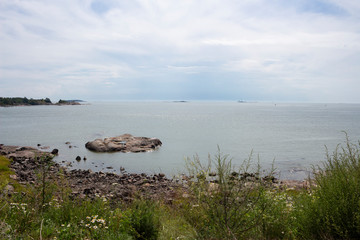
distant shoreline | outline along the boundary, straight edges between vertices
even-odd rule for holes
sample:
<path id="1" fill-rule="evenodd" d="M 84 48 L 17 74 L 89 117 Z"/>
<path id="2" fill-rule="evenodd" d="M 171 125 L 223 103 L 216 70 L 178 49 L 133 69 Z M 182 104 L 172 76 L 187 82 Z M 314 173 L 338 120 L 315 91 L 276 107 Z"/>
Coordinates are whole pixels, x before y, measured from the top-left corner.
<path id="1" fill-rule="evenodd" d="M 0 107 L 7 107 L 26 106 L 49 105 L 81 105 L 80 102 L 85 102 L 82 100 L 61 100 L 61 99 L 56 103 L 52 103 L 50 99 L 49 98 L 41 99 L 35 99 L 31 98 L 29 99 L 26 97 L 20 98 L 22 97 L 0 97 Z"/>

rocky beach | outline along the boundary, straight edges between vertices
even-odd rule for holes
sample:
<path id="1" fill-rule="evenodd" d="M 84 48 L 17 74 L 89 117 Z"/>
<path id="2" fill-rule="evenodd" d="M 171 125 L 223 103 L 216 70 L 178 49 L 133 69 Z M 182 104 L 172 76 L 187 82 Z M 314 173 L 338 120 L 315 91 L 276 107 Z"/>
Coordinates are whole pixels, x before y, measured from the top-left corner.
<path id="1" fill-rule="evenodd" d="M 103 197 L 110 200 L 120 199 L 126 201 L 130 201 L 136 196 L 140 196 L 153 199 L 163 200 L 170 203 L 174 197 L 182 186 L 169 179 L 162 173 L 151 175 L 144 174 L 126 173 L 123 169 L 121 174 L 101 172 L 93 172 L 90 170 L 70 170 L 52 161 L 49 167 L 48 175 L 56 180 L 64 177 L 67 185 L 71 190 L 71 195 L 75 197 L 85 198 L 86 197 L 92 198 L 99 197 Z M 33 147 L 28 147 L 8 146 L 0 145 L 0 154 L 12 160 L 10 168 L 14 170 L 15 174 L 10 177 L 15 179 L 20 183 L 24 185 L 29 184 L 35 184 L 37 180 L 36 174 L 39 172 L 42 157 L 51 157 L 55 156 L 50 152 L 45 152 Z M 51 152 L 57 152 L 55 149 Z"/>
<path id="2" fill-rule="evenodd" d="M 162 173 L 150 175 L 143 173 L 139 174 L 133 173 L 128 173 L 122 168 L 120 174 L 98 171 L 100 172 L 94 172 L 90 170 L 70 169 L 51 160 L 47 173 L 49 177 L 55 180 L 65 179 L 66 185 L 71 191 L 71 196 L 83 198 L 88 197 L 92 199 L 96 197 L 101 197 L 110 200 L 119 200 L 130 201 L 134 198 L 139 196 L 164 201 L 170 204 L 177 195 L 181 196 L 186 195 L 187 187 L 187 181 L 192 178 L 186 175 L 176 179 L 169 179 Z M 49 157 L 51 159 L 59 152 L 55 148 L 50 152 L 45 152 L 38 148 L 0 145 L 0 154 L 12 160 L 10 168 L 14 170 L 15 175 L 9 176 L 13 179 L 24 185 L 29 184 L 35 184 L 37 180 L 37 175 L 41 166 L 41 158 Z M 275 187 L 294 189 L 300 189 L 308 186 L 307 181 L 285 180 L 279 181 L 275 178 L 270 178 L 264 177 L 263 181 L 268 181 Z M 245 177 L 252 181 L 253 175 L 248 173 Z"/>

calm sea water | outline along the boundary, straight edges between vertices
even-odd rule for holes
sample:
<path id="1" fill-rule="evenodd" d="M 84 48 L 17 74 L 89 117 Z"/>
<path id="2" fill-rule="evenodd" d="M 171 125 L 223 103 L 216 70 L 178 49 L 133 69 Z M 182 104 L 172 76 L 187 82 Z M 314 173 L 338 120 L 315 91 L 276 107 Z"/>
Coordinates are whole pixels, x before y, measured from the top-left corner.
<path id="1" fill-rule="evenodd" d="M 348 133 L 351 140 L 356 141 L 360 138 L 360 104 L 292 104 L 217 102 L 116 102 L 112 103 L 94 103 L 78 106 L 41 106 L 0 108 L 0 143 L 9 145 L 32 146 L 40 145 L 59 149 L 60 154 L 55 160 L 59 162 L 66 161 L 72 162 L 73 168 L 90 169 L 97 171 L 118 171 L 122 166 L 129 172 L 137 172 L 154 173 L 163 172 L 169 175 L 174 175 L 184 171 L 184 158 L 197 155 L 205 161 L 209 155 L 216 154 L 218 145 L 222 152 L 230 155 L 233 159 L 233 163 L 239 165 L 253 151 L 254 160 L 256 164 L 259 157 L 262 168 L 269 168 L 273 161 L 281 178 L 301 179 L 307 176 L 312 164 L 318 164 L 325 159 L 325 145 L 332 151 L 338 143 L 343 143 L 345 139 L 344 130 Z M 163 142 L 163 146 L 154 152 L 140 153 L 96 153 L 88 151 L 84 146 L 86 142 L 94 139 L 120 135 L 128 132 L 136 136 L 157 137 Z M 77 155 L 82 157 L 86 156 L 87 161 L 74 161 Z M 64 143 L 70 141 L 72 148 Z"/>

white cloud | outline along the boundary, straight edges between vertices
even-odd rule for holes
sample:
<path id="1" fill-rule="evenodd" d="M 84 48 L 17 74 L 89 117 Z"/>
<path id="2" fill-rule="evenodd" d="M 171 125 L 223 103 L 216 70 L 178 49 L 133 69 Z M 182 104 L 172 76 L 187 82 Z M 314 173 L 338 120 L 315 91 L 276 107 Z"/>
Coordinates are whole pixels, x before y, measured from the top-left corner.
<path id="1" fill-rule="evenodd" d="M 346 0 L 341 2 L 330 0 L 283 1 L 275 0 L 237 1 L 233 0 L 217 1 L 166 1 L 68 0 L 64 1 L 20 0 L 3 0 L 0 4 L 0 55 L 0 95 L 9 94 L 18 96 L 18 88 L 10 88 L 10 82 L 15 80 L 27 82 L 29 92 L 36 88 L 36 92 L 41 96 L 41 85 L 53 86 L 52 96 L 58 97 L 69 92 L 76 95 L 77 86 L 82 89 L 77 92 L 87 98 L 102 84 L 123 91 L 129 90 L 126 98 L 137 98 L 141 87 L 148 84 L 169 81 L 163 85 L 173 92 L 183 83 L 182 91 L 192 87 L 191 81 L 208 77 L 212 74 L 225 77 L 217 80 L 238 87 L 237 81 L 251 81 L 251 86 L 259 86 L 260 92 L 249 88 L 249 95 L 261 99 L 269 95 L 279 96 L 287 92 L 293 91 L 291 100 L 330 101 L 335 93 L 340 96 L 336 101 L 360 101 L 360 97 L 349 95 L 348 88 L 360 87 L 359 76 L 360 30 L 360 5 L 355 1 Z M 108 89 L 96 94 L 109 96 Z M 120 95 L 113 93 L 114 99 Z M 263 88 L 265 82 L 269 88 Z"/>

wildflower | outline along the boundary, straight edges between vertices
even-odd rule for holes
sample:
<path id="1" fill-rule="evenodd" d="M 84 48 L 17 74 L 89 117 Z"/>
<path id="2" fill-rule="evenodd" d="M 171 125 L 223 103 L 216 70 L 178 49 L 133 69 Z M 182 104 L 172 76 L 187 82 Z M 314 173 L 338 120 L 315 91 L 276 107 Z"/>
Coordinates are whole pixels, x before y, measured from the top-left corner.
<path id="1" fill-rule="evenodd" d="M 95 224 L 95 226 L 93 226 L 93 229 L 97 229 L 98 228 Z"/>
<path id="2" fill-rule="evenodd" d="M 69 228 L 70 227 L 70 223 L 66 226 Z"/>
<path id="3" fill-rule="evenodd" d="M 97 219 L 97 222 L 103 223 L 104 225 L 105 221 L 104 219 L 103 219 Z"/>

